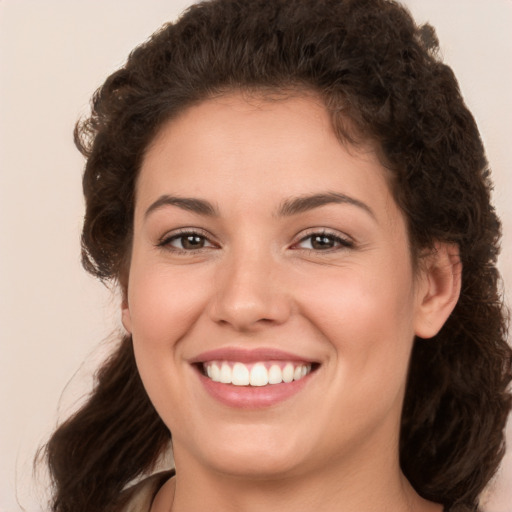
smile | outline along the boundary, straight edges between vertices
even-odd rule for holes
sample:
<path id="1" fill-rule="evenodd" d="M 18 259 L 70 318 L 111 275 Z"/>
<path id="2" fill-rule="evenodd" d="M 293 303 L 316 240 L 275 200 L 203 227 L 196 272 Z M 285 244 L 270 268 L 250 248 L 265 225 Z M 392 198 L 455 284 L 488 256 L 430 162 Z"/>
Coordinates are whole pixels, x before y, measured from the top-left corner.
<path id="1" fill-rule="evenodd" d="M 226 347 L 205 352 L 187 360 L 195 370 L 203 389 L 215 400 L 231 408 L 248 409 L 257 409 L 275 406 L 291 398 L 305 388 L 310 386 L 314 375 L 321 366 L 320 362 L 299 355 L 268 347 L 249 350 L 235 347 Z"/>
<path id="2" fill-rule="evenodd" d="M 210 361 L 202 364 L 203 374 L 213 381 L 225 384 L 231 384 L 235 386 L 249 386 L 260 387 L 285 383 L 289 383 L 300 380 L 310 373 L 312 369 L 312 365 L 307 363 L 289 362 L 284 361 L 266 362 L 256 362 L 252 364 L 246 364 L 241 362 L 221 361 Z"/>

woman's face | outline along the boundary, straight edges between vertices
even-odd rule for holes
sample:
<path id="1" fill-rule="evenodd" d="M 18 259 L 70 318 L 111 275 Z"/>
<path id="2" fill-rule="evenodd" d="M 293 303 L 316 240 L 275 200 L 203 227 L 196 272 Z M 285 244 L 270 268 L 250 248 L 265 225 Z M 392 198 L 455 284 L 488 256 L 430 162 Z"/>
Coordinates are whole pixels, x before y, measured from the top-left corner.
<path id="1" fill-rule="evenodd" d="M 133 246 L 126 303 L 123 307 L 123 323 L 132 334 L 137 364 L 149 396 L 172 434 L 177 465 L 191 464 L 204 469 L 245 476 L 287 475 L 345 464 L 349 461 L 378 465 L 380 457 L 397 457 L 400 415 L 412 342 L 420 319 L 422 279 L 413 273 L 405 221 L 390 193 L 385 171 L 372 151 L 342 146 L 334 135 L 327 112 L 317 99 L 305 96 L 273 101 L 232 94 L 198 104 L 164 126 L 145 155 L 137 186 Z"/>

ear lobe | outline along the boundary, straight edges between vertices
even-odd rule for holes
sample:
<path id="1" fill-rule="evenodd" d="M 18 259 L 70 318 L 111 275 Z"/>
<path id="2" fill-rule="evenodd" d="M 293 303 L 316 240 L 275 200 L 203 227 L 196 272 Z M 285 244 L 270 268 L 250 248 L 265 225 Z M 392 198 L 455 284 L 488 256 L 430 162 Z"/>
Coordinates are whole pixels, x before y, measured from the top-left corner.
<path id="1" fill-rule="evenodd" d="M 131 325 L 131 316 L 129 307 L 127 299 L 125 298 L 122 303 L 122 323 L 124 327 L 128 334 L 132 334 Z"/>
<path id="2" fill-rule="evenodd" d="M 415 322 L 415 334 L 422 338 L 430 338 L 436 335 L 442 327 L 454 309 L 459 297 L 461 288 L 462 268 L 458 246 L 454 244 L 442 243 L 436 243 L 434 250 L 426 256 L 422 262 L 417 311 Z"/>

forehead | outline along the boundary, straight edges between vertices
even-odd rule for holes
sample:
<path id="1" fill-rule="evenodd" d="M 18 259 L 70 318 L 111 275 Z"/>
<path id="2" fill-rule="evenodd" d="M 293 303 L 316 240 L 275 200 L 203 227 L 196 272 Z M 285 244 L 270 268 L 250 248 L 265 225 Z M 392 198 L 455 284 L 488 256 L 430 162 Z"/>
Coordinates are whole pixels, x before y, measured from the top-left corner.
<path id="1" fill-rule="evenodd" d="M 146 152 L 138 182 L 137 203 L 146 202 L 163 193 L 202 196 L 217 201 L 229 200 L 248 204 L 261 204 L 264 200 L 282 200 L 284 196 L 293 196 L 330 191 L 357 196 L 362 195 L 373 202 L 387 203 L 390 199 L 387 171 L 380 163 L 370 144 L 355 147 L 339 141 L 332 127 L 330 116 L 320 99 L 312 95 L 304 95 L 270 99 L 260 95 L 245 95 L 233 93 L 205 101 L 189 108 L 163 126 Z"/>

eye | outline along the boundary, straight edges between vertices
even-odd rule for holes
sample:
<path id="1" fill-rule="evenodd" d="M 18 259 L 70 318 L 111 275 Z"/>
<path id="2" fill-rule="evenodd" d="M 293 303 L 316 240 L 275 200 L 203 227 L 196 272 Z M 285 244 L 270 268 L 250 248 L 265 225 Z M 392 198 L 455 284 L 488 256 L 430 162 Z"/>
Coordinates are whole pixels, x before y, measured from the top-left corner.
<path id="1" fill-rule="evenodd" d="M 206 235 L 196 231 L 180 231 L 179 233 L 171 234 L 163 238 L 158 244 L 159 247 L 163 247 L 178 252 L 186 252 L 199 251 L 199 250 L 215 246 L 208 238 Z"/>
<path id="2" fill-rule="evenodd" d="M 298 243 L 293 246 L 297 248 L 315 251 L 326 251 L 353 247 L 355 245 L 351 240 L 332 233 L 324 232 L 315 232 L 307 235 L 300 239 Z"/>

